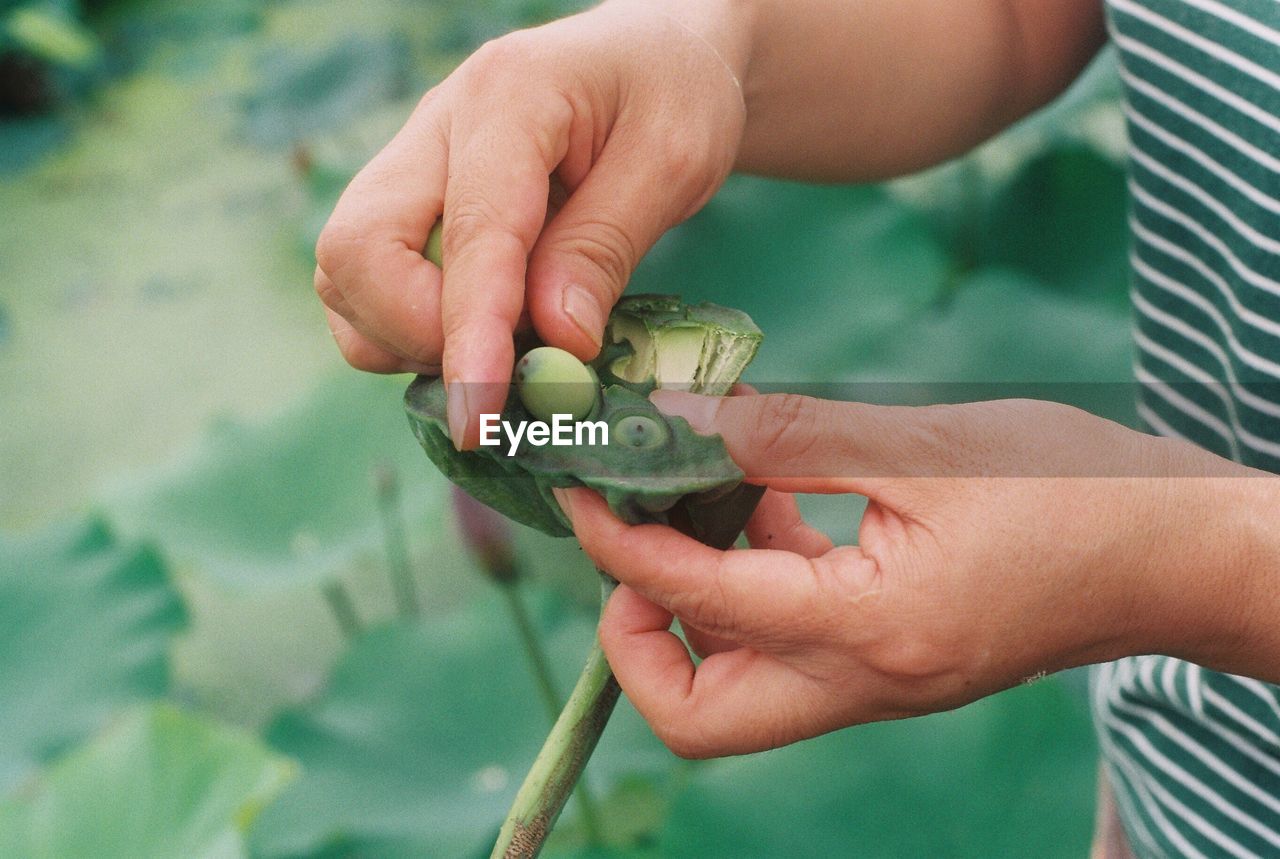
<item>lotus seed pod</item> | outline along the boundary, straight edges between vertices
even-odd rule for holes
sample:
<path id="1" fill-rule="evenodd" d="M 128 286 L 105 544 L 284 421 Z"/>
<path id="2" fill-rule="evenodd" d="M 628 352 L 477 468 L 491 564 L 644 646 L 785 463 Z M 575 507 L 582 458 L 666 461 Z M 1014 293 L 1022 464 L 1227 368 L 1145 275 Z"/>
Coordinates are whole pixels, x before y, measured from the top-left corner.
<path id="1" fill-rule="evenodd" d="M 424 257 L 439 268 L 443 269 L 442 260 L 442 218 L 436 221 L 429 234 L 423 253 Z"/>
<path id="2" fill-rule="evenodd" d="M 600 392 L 600 384 L 595 372 L 568 352 L 555 347 L 543 346 L 531 350 L 518 361 L 515 370 L 515 379 L 520 400 L 531 415 L 542 421 L 551 422 L 555 414 L 569 414 L 573 420 L 585 420 L 596 407 Z"/>
<path id="3" fill-rule="evenodd" d="M 620 444 L 637 449 L 650 448 L 664 443 L 669 436 L 666 427 L 650 417 L 643 415 L 632 415 L 623 418 L 614 425 L 613 429 L 615 437 Z"/>

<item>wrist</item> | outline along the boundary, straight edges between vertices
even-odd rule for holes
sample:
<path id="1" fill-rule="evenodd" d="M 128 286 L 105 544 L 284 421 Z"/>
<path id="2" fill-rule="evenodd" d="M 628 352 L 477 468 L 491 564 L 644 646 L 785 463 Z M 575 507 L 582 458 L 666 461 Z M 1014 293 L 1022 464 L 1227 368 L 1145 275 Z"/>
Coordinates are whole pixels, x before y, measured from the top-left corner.
<path id="1" fill-rule="evenodd" d="M 1242 468 L 1240 477 L 1209 479 L 1205 489 L 1218 513 L 1216 548 L 1205 559 L 1217 581 L 1207 595 L 1208 622 L 1200 646 L 1185 658 L 1211 668 L 1280 683 L 1280 477 Z"/>
<path id="2" fill-rule="evenodd" d="M 717 57 L 740 93 L 744 91 L 748 78 L 754 44 L 755 24 L 758 0 L 656 0 L 608 0 L 599 9 L 623 9 L 636 10 L 645 15 L 662 17 L 684 31 L 688 37 L 703 42 L 707 51 Z"/>
<path id="3" fill-rule="evenodd" d="M 1191 468 L 1195 475 L 1161 478 L 1163 503 L 1156 505 L 1158 521 L 1152 532 L 1160 536 L 1149 547 L 1154 562 L 1148 566 L 1147 599 L 1152 609 L 1146 640 L 1129 652 L 1169 654 L 1213 669 L 1280 682 L 1280 478 L 1196 451 L 1200 459 Z"/>

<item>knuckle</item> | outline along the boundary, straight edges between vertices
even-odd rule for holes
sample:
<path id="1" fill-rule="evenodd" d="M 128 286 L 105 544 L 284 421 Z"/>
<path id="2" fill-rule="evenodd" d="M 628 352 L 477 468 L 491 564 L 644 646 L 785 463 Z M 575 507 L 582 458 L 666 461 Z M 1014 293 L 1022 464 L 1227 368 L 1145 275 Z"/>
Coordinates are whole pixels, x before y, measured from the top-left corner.
<path id="1" fill-rule="evenodd" d="M 676 609 L 676 614 L 683 620 L 689 620 L 699 627 L 714 633 L 723 633 L 732 629 L 734 624 L 728 607 L 719 595 L 721 587 L 718 583 L 704 588 L 694 589 L 674 599 L 672 607 Z"/>
<path id="2" fill-rule="evenodd" d="M 678 757 L 687 760 L 696 760 L 705 759 L 715 756 L 715 750 L 702 731 L 698 730 L 690 720 L 668 720 L 652 725 L 654 732 L 667 748 Z"/>
<path id="3" fill-rule="evenodd" d="M 339 349 L 343 357 L 352 368 L 365 372 L 376 373 L 388 372 L 394 365 L 382 356 L 375 355 L 364 349 L 347 347 L 340 344 Z"/>
<path id="4" fill-rule="evenodd" d="M 527 31 L 516 31 L 483 44 L 467 59 L 455 74 L 458 86 L 466 97 L 458 106 L 473 105 L 476 109 L 466 111 L 475 119 L 498 119 L 504 127 L 515 126 L 514 130 L 538 137 L 545 136 L 547 128 L 568 128 L 580 99 L 581 85 L 569 75 L 548 49 L 544 40 Z"/>
<path id="5" fill-rule="evenodd" d="M 380 373 L 389 371 L 396 363 L 390 355 L 353 335 L 351 330 L 343 332 L 335 332 L 334 336 L 340 353 L 346 362 L 355 369 L 368 372 Z"/>
<path id="6" fill-rule="evenodd" d="M 703 201 L 715 187 L 711 168 L 713 146 L 703 136 L 685 129 L 679 133 L 671 135 L 663 150 L 659 165 L 659 178 L 664 188 L 670 189 L 673 197 L 682 200 Z"/>
<path id="7" fill-rule="evenodd" d="M 445 91 L 445 87 L 441 84 L 437 84 L 426 91 L 420 98 L 415 109 L 415 113 L 421 113 L 431 109 L 439 103 Z"/>
<path id="8" fill-rule="evenodd" d="M 352 225 L 345 222 L 331 219 L 323 229 L 317 241 L 315 252 L 317 264 L 322 272 L 331 278 L 348 266 L 359 263 L 364 254 L 364 242 L 361 232 Z"/>
<path id="9" fill-rule="evenodd" d="M 663 150 L 661 165 L 664 178 L 675 183 L 682 183 L 698 173 L 701 166 L 706 160 L 705 149 L 693 138 L 686 134 L 680 134 L 670 139 Z"/>
<path id="10" fill-rule="evenodd" d="M 818 607 L 831 605 L 849 589 L 843 569 L 844 559 L 838 549 L 830 553 L 813 558 L 806 559 L 813 586 L 813 601 Z M 840 613 L 846 610 L 844 605 L 834 609 Z"/>
<path id="11" fill-rule="evenodd" d="M 463 253 L 464 249 L 485 235 L 497 223 L 495 208 L 480 195 L 469 193 L 460 197 L 449 211 L 442 237 L 442 248 L 446 259 L 455 258 Z"/>
<path id="12" fill-rule="evenodd" d="M 491 72 L 495 70 L 514 71 L 523 68 L 532 57 L 533 45 L 526 31 L 515 31 L 486 41 L 475 50 L 468 61 L 468 65 Z"/>
<path id="13" fill-rule="evenodd" d="M 954 646 L 926 633 L 912 632 L 898 635 L 885 642 L 874 660 L 875 667 L 882 673 L 897 680 L 917 684 L 922 681 L 935 680 L 950 671 L 952 657 L 956 651 Z"/>
<path id="14" fill-rule="evenodd" d="M 973 439 L 968 429 L 967 410 L 957 405 L 935 405 L 921 408 L 915 413 L 919 419 L 915 425 L 902 427 L 903 438 L 914 448 L 930 452 L 940 473 L 955 473 L 963 468 L 963 463 L 973 451 Z"/>
<path id="15" fill-rule="evenodd" d="M 530 80 L 538 76 L 545 51 L 541 40 L 529 30 L 518 30 L 484 42 L 465 60 L 456 73 L 464 90 L 472 96 L 497 92 L 512 92 L 527 93 Z"/>
<path id="16" fill-rule="evenodd" d="M 615 293 L 607 297 L 611 304 L 628 280 L 638 258 L 637 247 L 625 229 L 617 225 L 615 221 L 602 219 L 593 223 L 590 230 L 565 238 L 559 251 L 567 255 L 574 255 L 584 260 L 599 272 L 604 281 Z"/>
<path id="17" fill-rule="evenodd" d="M 484 342 L 492 348 L 504 347 L 509 344 L 500 344 L 496 339 L 496 332 L 500 329 L 510 334 L 511 327 L 510 323 L 486 309 L 482 309 L 454 306 L 452 312 L 442 312 L 442 330 L 444 342 L 455 344 L 473 342 Z M 514 362 L 514 356 L 510 359 Z"/>
<path id="18" fill-rule="evenodd" d="M 548 81 L 542 85 L 531 89 L 527 82 L 522 82 L 522 100 L 527 107 L 518 122 L 527 136 L 539 142 L 539 148 L 545 152 L 555 149 L 555 139 L 561 130 L 570 128 L 575 115 L 579 110 L 575 98 L 570 91 L 555 81 Z"/>
<path id="19" fill-rule="evenodd" d="M 313 278 L 313 287 L 316 294 L 324 305 L 333 309 L 344 301 L 342 296 L 333 282 L 319 265 L 317 266 Z"/>
<path id="20" fill-rule="evenodd" d="M 779 394 L 762 397 L 756 416 L 755 441 L 766 461 L 785 462 L 790 459 L 804 455 L 817 443 L 820 429 L 818 409 L 815 401 L 811 398 L 795 394 Z"/>
<path id="21" fill-rule="evenodd" d="M 407 359 L 417 364 L 432 367 L 440 367 L 442 358 L 442 351 L 438 344 L 431 342 L 425 342 L 412 345 L 404 350 Z"/>
<path id="22" fill-rule="evenodd" d="M 470 252 L 482 251 L 487 253 L 497 250 L 505 253 L 509 248 L 502 243 L 508 243 L 527 255 L 527 242 L 521 237 L 526 234 L 535 235 L 542 221 L 513 224 L 483 192 L 469 189 L 458 193 L 447 210 L 442 238 L 442 248 L 445 259 L 456 261 Z"/>
<path id="23" fill-rule="evenodd" d="M 731 585 L 735 571 L 734 564 L 738 559 L 733 552 L 721 552 L 716 562 L 709 586 L 703 596 L 702 613 L 715 629 L 726 632 L 739 630 L 749 625 L 762 627 L 766 625 L 757 610 L 744 610 L 741 604 L 742 594 Z"/>

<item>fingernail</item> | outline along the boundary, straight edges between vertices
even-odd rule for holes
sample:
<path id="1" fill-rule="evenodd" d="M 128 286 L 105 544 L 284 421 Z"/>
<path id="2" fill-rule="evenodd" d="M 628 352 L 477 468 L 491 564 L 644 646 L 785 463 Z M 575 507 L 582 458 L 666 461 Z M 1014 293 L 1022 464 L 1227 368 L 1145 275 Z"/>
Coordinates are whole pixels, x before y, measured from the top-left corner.
<path id="1" fill-rule="evenodd" d="M 705 396 L 679 391 L 658 389 L 651 393 L 649 399 L 659 410 L 668 415 L 684 418 L 695 432 L 707 432 L 711 431 L 718 405 L 718 398 Z"/>
<path id="2" fill-rule="evenodd" d="M 583 286 L 576 284 L 569 284 L 564 289 L 562 295 L 562 309 L 566 315 L 598 348 L 601 344 L 605 321 L 603 312 L 594 296 Z"/>
<path id="3" fill-rule="evenodd" d="M 461 451 L 466 430 L 469 420 L 469 412 L 465 385 L 457 380 L 447 385 L 447 400 L 446 404 L 448 424 L 451 438 L 456 449 Z"/>
<path id="4" fill-rule="evenodd" d="M 560 488 L 552 488 L 552 492 L 564 514 L 572 520 L 572 496 L 566 489 Z"/>

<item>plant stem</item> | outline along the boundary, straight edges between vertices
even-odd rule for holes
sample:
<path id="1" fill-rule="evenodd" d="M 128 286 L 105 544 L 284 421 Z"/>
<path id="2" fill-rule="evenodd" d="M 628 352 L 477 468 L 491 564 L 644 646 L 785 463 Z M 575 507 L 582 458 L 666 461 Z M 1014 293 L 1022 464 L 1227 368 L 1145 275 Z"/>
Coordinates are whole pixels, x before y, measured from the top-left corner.
<path id="1" fill-rule="evenodd" d="M 499 588 L 506 598 L 510 612 L 530 662 L 535 681 L 553 726 L 558 721 L 563 705 L 555 684 L 550 665 L 550 659 L 519 588 L 519 577 L 514 577 L 507 581 L 501 582 Z M 575 790 L 581 819 L 589 842 L 594 845 L 602 844 L 603 833 L 596 804 L 585 779 L 580 779 Z"/>
<path id="2" fill-rule="evenodd" d="M 325 583 L 321 592 L 344 638 L 349 641 L 357 637 L 363 628 L 353 601 L 346 587 L 338 579 Z"/>
<path id="3" fill-rule="evenodd" d="M 516 796 L 491 854 L 491 859 L 534 859 L 568 799 L 602 733 L 620 694 L 620 689 L 608 665 L 597 639 L 593 643 L 580 677 Z M 602 598 L 606 600 L 616 583 L 602 573 Z"/>
<path id="4" fill-rule="evenodd" d="M 406 530 L 404 526 L 399 487 L 395 472 L 388 466 L 383 465 L 375 471 L 375 479 L 380 517 L 382 521 L 385 549 L 392 590 L 397 612 L 400 617 L 413 617 L 421 613 L 409 558 Z"/>

